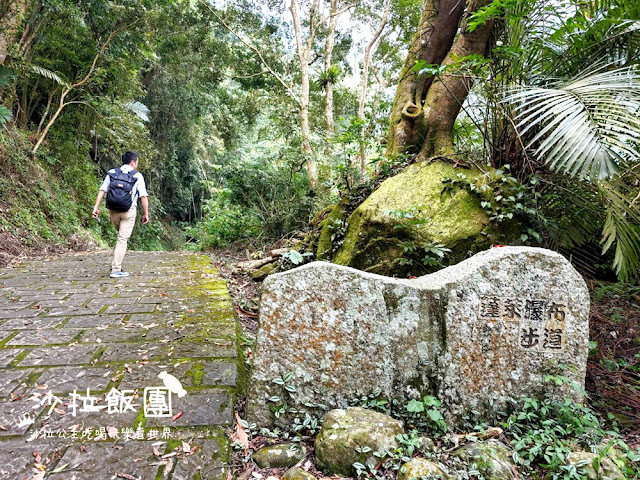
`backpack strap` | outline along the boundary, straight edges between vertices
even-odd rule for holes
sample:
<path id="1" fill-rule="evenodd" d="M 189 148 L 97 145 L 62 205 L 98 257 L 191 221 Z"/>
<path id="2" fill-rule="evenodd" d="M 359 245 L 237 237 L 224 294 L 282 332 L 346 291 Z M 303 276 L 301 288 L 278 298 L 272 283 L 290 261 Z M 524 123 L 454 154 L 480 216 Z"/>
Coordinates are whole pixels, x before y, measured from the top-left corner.
<path id="1" fill-rule="evenodd" d="M 107 172 L 107 173 L 112 180 L 117 179 L 119 175 L 124 175 L 132 179 L 134 184 L 137 183 L 138 179 L 134 177 L 140 172 L 132 169 L 131 171 L 125 173 L 122 169 L 121 167 L 118 167 L 114 169 L 113 168 L 114 172 L 113 173 Z"/>

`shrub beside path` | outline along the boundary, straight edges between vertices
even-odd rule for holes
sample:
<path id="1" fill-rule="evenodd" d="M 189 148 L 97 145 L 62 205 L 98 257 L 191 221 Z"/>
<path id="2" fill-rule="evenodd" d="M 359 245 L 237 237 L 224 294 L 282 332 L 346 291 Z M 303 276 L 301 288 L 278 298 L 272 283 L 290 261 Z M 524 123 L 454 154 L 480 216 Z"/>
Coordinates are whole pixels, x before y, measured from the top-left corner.
<path id="1" fill-rule="evenodd" d="M 110 254 L 102 252 L 41 261 L 28 261 L 12 269 L 0 269 L 0 478 L 23 479 L 227 479 L 230 445 L 225 431 L 233 422 L 233 402 L 245 383 L 244 363 L 238 347 L 239 324 L 226 285 L 205 256 L 185 253 L 149 252 L 129 252 L 125 261 L 130 278 L 109 279 Z M 170 378 L 157 376 L 164 371 L 178 379 L 187 394 L 179 391 Z"/>

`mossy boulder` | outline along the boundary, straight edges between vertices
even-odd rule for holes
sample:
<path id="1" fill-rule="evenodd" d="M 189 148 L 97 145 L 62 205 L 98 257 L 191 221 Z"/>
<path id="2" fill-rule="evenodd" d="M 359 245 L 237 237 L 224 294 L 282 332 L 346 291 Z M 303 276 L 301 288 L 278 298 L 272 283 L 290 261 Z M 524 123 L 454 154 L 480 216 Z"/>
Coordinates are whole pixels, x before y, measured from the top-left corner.
<path id="1" fill-rule="evenodd" d="M 515 464 L 512 458 L 512 452 L 508 447 L 498 440 L 470 442 L 454 452 L 454 455 L 470 465 L 476 464 L 478 471 L 488 480 L 513 480 L 516 478 L 514 474 Z"/>
<path id="2" fill-rule="evenodd" d="M 260 281 L 264 280 L 267 276 L 276 271 L 277 267 L 277 262 L 272 262 L 274 263 L 269 263 L 254 271 L 250 274 L 251 278 L 255 281 Z"/>
<path id="3" fill-rule="evenodd" d="M 335 263 L 383 275 L 406 274 L 409 267 L 401 259 L 405 254 L 405 244 L 412 244 L 421 247 L 426 244 L 441 244 L 452 250 L 443 263 L 448 264 L 457 263 L 469 255 L 485 249 L 497 240 L 497 230 L 491 223 L 478 198 L 465 189 L 458 187 L 447 189 L 444 180 L 455 179 L 458 170 L 448 163 L 435 161 L 413 164 L 399 174 L 386 180 L 349 216 L 344 237 L 337 238 L 341 243 L 337 249 L 331 240 L 336 221 L 343 218 L 345 205 L 339 204 L 325 221 L 317 251 L 319 259 L 321 253 L 336 251 L 332 258 Z M 413 212 L 415 218 L 411 221 L 389 215 L 389 211 Z M 470 180 L 477 179 L 483 182 L 482 173 L 474 168 L 463 172 Z M 500 231 L 520 229 L 505 229 L 503 224 Z M 506 236 L 516 236 L 514 232 Z"/>
<path id="4" fill-rule="evenodd" d="M 316 477 L 308 472 L 300 468 L 292 468 L 287 471 L 282 480 L 316 480 Z"/>
<path id="5" fill-rule="evenodd" d="M 430 438 L 425 436 L 420 436 L 418 439 L 418 445 L 420 450 L 424 452 L 431 452 L 435 450 L 435 445 L 434 441 Z"/>
<path id="6" fill-rule="evenodd" d="M 332 410 L 325 415 L 323 425 L 315 441 L 316 462 L 319 468 L 330 471 L 331 473 L 343 476 L 354 476 L 353 464 L 357 462 L 363 464 L 377 463 L 377 459 L 372 453 L 392 450 L 398 447 L 396 436 L 403 433 L 403 424 L 388 415 L 358 407 L 353 408 Z"/>
<path id="7" fill-rule="evenodd" d="M 596 454 L 584 451 L 570 453 L 567 458 L 567 464 L 576 467 L 581 474 L 588 480 L 599 480 L 603 478 L 610 480 L 625 480 L 625 475 L 615 462 L 609 456 L 605 456 L 601 458 Z M 595 463 L 599 463 L 599 467 L 597 471 L 593 463 L 595 459 L 600 459 Z"/>
<path id="8" fill-rule="evenodd" d="M 252 458 L 255 464 L 261 468 L 283 468 L 290 467 L 294 465 L 304 458 L 306 451 L 297 444 L 287 443 L 264 447 L 254 453 Z"/>
<path id="9" fill-rule="evenodd" d="M 435 462 L 422 458 L 414 458 L 400 467 L 396 480 L 418 480 L 425 476 L 429 475 L 446 479 L 450 478 L 446 473 L 444 469 Z"/>

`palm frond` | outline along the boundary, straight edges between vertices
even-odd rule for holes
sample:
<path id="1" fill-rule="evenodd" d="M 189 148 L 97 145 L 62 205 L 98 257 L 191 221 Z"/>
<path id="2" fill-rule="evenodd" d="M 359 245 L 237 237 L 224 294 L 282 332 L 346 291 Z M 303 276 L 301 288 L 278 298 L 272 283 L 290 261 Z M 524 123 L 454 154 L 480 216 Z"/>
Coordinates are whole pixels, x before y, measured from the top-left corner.
<path id="1" fill-rule="evenodd" d="M 504 101 L 512 104 L 516 113 L 515 122 L 521 136 L 527 139 L 529 148 L 535 147 L 535 155 L 555 170 L 579 178 L 587 178 L 593 181 L 599 181 L 610 178 L 624 166 L 638 161 L 640 154 L 636 149 L 640 142 L 640 74 L 634 66 L 582 75 L 556 87 L 521 87 L 510 92 Z"/>
<path id="2" fill-rule="evenodd" d="M 67 86 L 68 82 L 64 80 L 61 76 L 54 72 L 50 70 L 40 66 L 33 64 L 24 64 L 28 70 L 41 76 L 54 81 L 60 85 Z"/>
<path id="3" fill-rule="evenodd" d="M 125 108 L 126 108 L 135 114 L 141 119 L 145 122 L 149 122 L 149 116 L 150 111 L 148 107 L 142 103 L 138 101 L 132 101 L 124 104 Z"/>
<path id="4" fill-rule="evenodd" d="M 599 186 L 599 192 L 607 209 L 607 216 L 603 231 L 603 255 L 615 244 L 615 252 L 613 266 L 620 280 L 626 281 L 640 274 L 640 209 L 626 193 L 627 187 L 620 181 L 602 182 Z"/>

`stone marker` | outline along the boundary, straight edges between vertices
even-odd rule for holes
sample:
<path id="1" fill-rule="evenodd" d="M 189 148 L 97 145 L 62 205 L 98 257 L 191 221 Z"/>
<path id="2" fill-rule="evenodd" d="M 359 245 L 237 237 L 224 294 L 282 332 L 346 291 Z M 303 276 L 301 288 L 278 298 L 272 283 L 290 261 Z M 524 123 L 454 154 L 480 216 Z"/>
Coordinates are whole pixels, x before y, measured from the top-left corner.
<path id="1" fill-rule="evenodd" d="M 553 387 L 542 379 L 545 374 L 558 372 L 558 364 L 571 367 L 561 372 L 580 388 L 584 387 L 588 341 L 589 295 L 584 281 L 564 257 L 546 249 L 526 247 L 500 247 L 486 251 L 436 273 L 412 280 L 384 277 L 328 263 L 316 262 L 267 278 L 263 287 L 257 343 L 248 396 L 248 419 L 263 426 L 272 423 L 269 398 L 283 395 L 283 387 L 272 380 L 289 372 L 299 401 L 324 404 L 329 408 L 344 407 L 352 399 L 378 390 L 382 398 L 406 400 L 429 394 L 442 400 L 447 421 L 452 425 L 462 421 L 462 416 L 477 412 L 480 420 L 491 421 L 496 413 L 508 406 L 507 398 L 541 395 L 555 387 L 557 393 L 581 401 L 581 393 L 565 384 Z"/>

